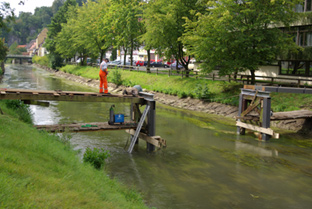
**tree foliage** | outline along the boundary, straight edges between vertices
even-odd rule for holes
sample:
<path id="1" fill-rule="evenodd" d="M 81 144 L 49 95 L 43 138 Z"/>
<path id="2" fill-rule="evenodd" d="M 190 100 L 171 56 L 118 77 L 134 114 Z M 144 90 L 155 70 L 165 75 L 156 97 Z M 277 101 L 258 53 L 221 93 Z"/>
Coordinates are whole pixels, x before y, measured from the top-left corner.
<path id="1" fill-rule="evenodd" d="M 144 20 L 146 28 L 146 32 L 143 36 L 144 42 L 148 48 L 152 47 L 156 49 L 160 55 L 163 51 L 168 59 L 169 58 L 174 57 L 179 63 L 183 65 L 185 69 L 188 69 L 189 58 L 185 59 L 184 43 L 181 40 L 182 35 L 184 34 L 185 28 L 185 17 L 192 20 L 196 19 L 195 13 L 199 12 L 204 11 L 204 5 L 202 1 L 192 0 L 174 0 L 170 1 L 162 0 L 153 1 L 149 1 L 147 7 L 144 11 Z"/>
<path id="2" fill-rule="evenodd" d="M 114 41 L 113 44 L 115 47 L 123 49 L 125 53 L 124 56 L 126 57 L 127 52 L 130 51 L 130 56 L 131 64 L 132 66 L 133 56 L 132 52 L 138 47 L 140 42 L 139 37 L 141 34 L 142 28 L 143 26 L 140 20 L 140 11 L 141 13 L 140 4 L 140 0 L 118 0 L 116 1 L 111 1 L 111 5 L 109 9 L 109 13 L 107 19 L 110 23 L 112 29 L 112 33 Z M 126 62 L 126 59 L 123 60 Z"/>
<path id="3" fill-rule="evenodd" d="M 186 26 L 187 30 L 183 37 L 183 43 L 185 43 L 188 52 L 204 63 L 200 67 L 205 71 L 209 71 L 219 69 L 219 74 L 223 75 L 241 71 L 250 70 L 254 82 L 255 72 L 259 66 L 275 61 L 278 55 L 285 50 L 294 50 L 297 48 L 291 37 L 279 29 L 278 26 L 289 26 L 299 15 L 292 9 L 301 1 L 293 0 L 239 0 L 235 1 L 231 0 L 219 0 L 217 1 L 208 1 L 207 6 L 207 11 L 203 13 L 194 13 L 198 18 L 198 20 L 187 19 Z"/>
<path id="4" fill-rule="evenodd" d="M 66 0 L 64 4 L 60 7 L 56 14 L 53 17 L 49 26 L 48 24 L 48 36 L 46 40 L 45 46 L 49 52 L 50 63 L 50 67 L 54 69 L 58 67 L 62 66 L 63 60 L 63 59 L 60 54 L 56 51 L 56 42 L 55 40 L 58 34 L 62 29 L 62 25 L 67 23 L 69 7 L 77 5 L 75 0 Z"/>

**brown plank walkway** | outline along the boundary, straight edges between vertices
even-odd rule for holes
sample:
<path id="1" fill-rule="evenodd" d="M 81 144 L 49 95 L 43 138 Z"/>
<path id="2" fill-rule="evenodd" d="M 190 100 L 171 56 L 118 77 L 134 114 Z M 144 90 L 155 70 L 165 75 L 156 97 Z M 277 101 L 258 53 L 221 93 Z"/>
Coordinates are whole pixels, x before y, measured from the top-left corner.
<path id="1" fill-rule="evenodd" d="M 66 131 L 77 132 L 96 131 L 116 130 L 136 129 L 137 125 L 138 124 L 127 122 L 122 124 L 118 124 L 110 125 L 106 122 L 100 123 L 102 122 L 94 122 L 90 123 L 80 123 L 66 124 L 46 125 L 35 125 L 36 128 L 40 130 L 45 130 L 49 132 L 62 132 Z"/>
<path id="2" fill-rule="evenodd" d="M 36 90 L 14 89 L 0 88 L 0 99 L 12 99 L 12 100 L 16 99 L 21 100 L 39 100 L 62 101 L 66 101 L 89 102 L 103 102 L 126 103 L 145 103 L 144 98 L 140 97 L 136 97 L 125 95 L 102 94 L 90 92 L 84 92 L 68 91 L 56 90 L 52 91 L 48 90 Z"/>

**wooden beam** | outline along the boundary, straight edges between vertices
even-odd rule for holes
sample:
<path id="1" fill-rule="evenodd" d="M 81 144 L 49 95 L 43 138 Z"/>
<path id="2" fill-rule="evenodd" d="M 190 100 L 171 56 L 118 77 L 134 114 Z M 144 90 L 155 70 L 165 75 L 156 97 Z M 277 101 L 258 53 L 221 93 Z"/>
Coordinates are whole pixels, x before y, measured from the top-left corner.
<path id="1" fill-rule="evenodd" d="M 12 89 L 11 89 L 0 89 L 1 94 L 0 95 L 0 99 L 23 100 L 39 100 L 62 101 L 66 101 L 89 102 L 99 102 L 122 103 L 137 103 L 144 104 L 145 102 L 144 98 L 140 97 L 136 97 L 124 95 L 101 94 L 97 93 L 89 92 L 62 91 L 58 91 L 36 90 Z"/>
<path id="2" fill-rule="evenodd" d="M 242 127 L 247 129 L 259 132 L 273 136 L 275 138 L 279 138 L 279 134 L 278 133 L 274 133 L 274 131 L 273 130 L 269 128 L 265 128 L 257 126 L 256 126 L 249 124 L 238 121 L 236 121 L 236 126 Z"/>
<path id="3" fill-rule="evenodd" d="M 91 123 L 86 123 L 66 124 L 46 125 L 35 125 L 36 128 L 40 130 L 45 130 L 49 132 L 61 132 L 70 131 L 77 132 L 96 131 L 115 130 L 119 130 L 132 129 L 137 127 L 137 124 L 133 123 L 128 123 L 109 125 L 108 122 L 102 123 L 97 122 L 93 122 Z"/>
<path id="4" fill-rule="evenodd" d="M 166 147 L 166 141 L 159 136 L 148 136 L 147 134 L 140 132 L 138 138 L 142 139 L 149 143 L 154 145 L 155 146 L 160 148 L 162 147 Z M 136 134 L 134 129 L 129 129 L 131 130 L 126 130 L 126 132 L 132 135 Z"/>

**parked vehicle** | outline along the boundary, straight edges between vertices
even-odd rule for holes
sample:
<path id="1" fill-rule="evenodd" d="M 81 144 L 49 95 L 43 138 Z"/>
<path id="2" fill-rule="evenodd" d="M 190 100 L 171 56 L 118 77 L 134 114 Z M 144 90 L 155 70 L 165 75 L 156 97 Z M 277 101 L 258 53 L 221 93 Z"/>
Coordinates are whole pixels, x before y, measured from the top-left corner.
<path id="1" fill-rule="evenodd" d="M 119 60 L 115 60 L 107 63 L 109 64 L 107 65 L 120 65 L 121 63 L 121 61 Z"/>
<path id="2" fill-rule="evenodd" d="M 136 66 L 136 61 L 133 61 L 132 63 L 132 66 Z M 126 61 L 125 65 L 131 65 L 130 63 L 132 62 L 127 62 Z M 123 63 L 122 62 L 122 64 L 123 64 Z"/>
<path id="3" fill-rule="evenodd" d="M 145 62 L 148 63 L 145 61 L 137 61 L 135 65 L 138 66 L 144 66 Z"/>
<path id="4" fill-rule="evenodd" d="M 176 70 L 176 62 L 175 62 L 171 64 L 170 67 L 170 68 L 174 70 L 175 68 Z M 180 64 L 178 64 L 178 69 L 183 69 L 184 67 Z"/>
<path id="5" fill-rule="evenodd" d="M 169 65 L 165 64 L 161 62 L 153 62 L 149 65 L 152 67 L 158 67 L 169 68 Z"/>

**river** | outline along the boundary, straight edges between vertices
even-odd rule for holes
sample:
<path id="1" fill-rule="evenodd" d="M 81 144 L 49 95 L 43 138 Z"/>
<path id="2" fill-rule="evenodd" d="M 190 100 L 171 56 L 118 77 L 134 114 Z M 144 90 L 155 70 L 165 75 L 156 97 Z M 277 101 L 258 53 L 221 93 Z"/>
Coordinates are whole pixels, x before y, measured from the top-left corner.
<path id="1" fill-rule="evenodd" d="M 304 140 L 302 136 L 290 134 L 266 143 L 257 141 L 252 134 L 241 136 L 236 135 L 236 127 L 222 124 L 215 121 L 215 116 L 205 115 L 197 116 L 156 104 L 156 135 L 162 136 L 167 142 L 167 148 L 153 153 L 146 153 L 146 144 L 141 141 L 132 154 L 128 154 L 124 149 L 129 137 L 124 131 L 115 131 L 76 133 L 65 134 L 73 148 L 80 151 L 80 157 L 88 146 L 107 149 L 111 155 L 104 168 L 111 177 L 140 192 L 148 206 L 159 208 L 185 209 L 206 208 L 241 208 L 246 209 L 297 208 L 304 209 L 312 208 L 312 147 L 297 146 L 295 138 Z M 49 107 L 30 106 L 35 124 L 50 124 L 80 122 L 100 122 L 108 121 L 108 111 L 111 104 L 99 103 L 57 102 L 51 102 Z M 7 65 L 5 73 L 0 88 L 15 88 L 49 90 L 98 91 L 54 76 L 54 75 L 41 69 L 26 65 Z M 116 112 L 129 114 L 129 105 L 121 104 L 116 104 Z"/>

